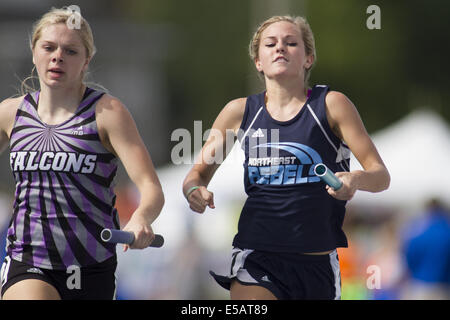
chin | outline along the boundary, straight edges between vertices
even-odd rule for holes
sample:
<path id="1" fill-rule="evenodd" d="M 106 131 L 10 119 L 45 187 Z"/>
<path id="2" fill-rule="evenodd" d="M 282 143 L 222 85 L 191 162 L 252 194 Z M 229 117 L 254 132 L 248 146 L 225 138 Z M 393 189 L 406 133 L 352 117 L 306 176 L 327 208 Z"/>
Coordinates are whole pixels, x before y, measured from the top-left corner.
<path id="1" fill-rule="evenodd" d="M 45 85 L 49 88 L 54 89 L 58 89 L 64 87 L 64 84 L 63 83 L 59 81 L 54 81 L 53 80 L 45 82 Z"/>
<path id="2" fill-rule="evenodd" d="M 65 79 L 56 79 L 58 80 L 52 79 L 48 79 L 44 82 L 46 86 L 52 89 L 58 89 L 65 88 L 69 88 L 74 86 L 74 83 L 65 81 Z"/>
<path id="3" fill-rule="evenodd" d="M 270 79 L 276 80 L 277 79 L 294 78 L 298 77 L 298 74 L 294 74 L 288 70 L 279 70 L 279 71 L 269 74 L 266 76 Z"/>

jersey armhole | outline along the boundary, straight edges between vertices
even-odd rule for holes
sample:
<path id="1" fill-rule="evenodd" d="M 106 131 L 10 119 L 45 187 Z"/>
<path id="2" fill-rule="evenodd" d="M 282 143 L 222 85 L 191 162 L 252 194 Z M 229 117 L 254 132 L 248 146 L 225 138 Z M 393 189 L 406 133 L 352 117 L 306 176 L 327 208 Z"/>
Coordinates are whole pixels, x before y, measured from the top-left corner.
<path id="1" fill-rule="evenodd" d="M 242 121 L 239 128 L 237 137 L 239 142 L 241 142 L 242 137 L 243 138 L 245 130 L 245 126 L 247 122 L 249 111 L 249 100 L 247 96 L 246 100 L 245 109 Z"/>
<path id="2" fill-rule="evenodd" d="M 16 126 L 18 120 L 20 116 L 20 111 L 22 110 L 22 106 L 24 105 L 26 97 L 32 94 L 28 93 L 26 94 L 25 94 L 19 103 L 16 110 L 13 122 L 10 133 L 9 138 L 8 146 L 11 152 L 11 140 L 14 133 L 14 130 Z"/>
<path id="3" fill-rule="evenodd" d="M 344 142 L 340 137 L 338 137 L 332 129 L 329 123 L 327 115 L 327 108 L 326 97 L 331 91 L 329 88 L 328 89 L 324 96 L 324 115 L 323 124 L 326 131 L 338 141 L 341 143 L 345 143 Z M 337 147 L 339 147 L 338 145 Z"/>
<path id="4" fill-rule="evenodd" d="M 321 87 L 325 92 L 321 92 L 320 95 L 321 96 L 320 99 L 323 99 L 323 105 L 324 109 L 322 110 L 315 110 L 311 108 L 317 116 L 319 122 L 323 129 L 326 133 L 333 143 L 333 144 L 337 149 L 341 146 L 339 145 L 345 142 L 341 140 L 341 138 L 336 135 L 332 129 L 328 121 L 327 112 L 326 96 L 327 96 L 331 91 L 330 87 L 322 85 L 318 85 L 314 87 Z M 337 145 L 334 143 L 337 141 Z"/>
<path id="5" fill-rule="evenodd" d="M 345 142 L 335 134 L 330 125 L 328 121 L 326 109 L 326 96 L 330 91 L 329 86 L 318 86 L 321 87 L 325 87 L 324 92 L 320 92 L 319 96 L 318 101 L 315 105 L 315 110 L 308 104 L 309 109 L 311 114 L 320 128 L 325 138 L 330 145 L 335 151 L 338 155 L 338 159 L 340 157 L 339 154 L 343 155 L 343 151 L 342 146 L 348 148 Z M 349 171 L 348 169 L 343 167 L 344 171 Z M 349 168 L 349 164 L 345 161 L 347 167 Z M 321 106 L 323 100 L 323 107 L 319 107 Z"/>
<path id="6" fill-rule="evenodd" d="M 94 121 L 95 131 L 97 132 L 98 138 L 99 143 L 104 150 L 102 151 L 106 151 L 103 153 L 111 155 L 113 160 L 118 158 L 118 157 L 115 153 L 108 150 L 107 146 L 105 146 L 105 142 L 102 138 L 102 136 L 100 132 L 98 124 L 97 113 L 98 103 L 99 103 L 101 99 L 105 97 L 107 93 L 105 92 L 99 92 L 99 95 L 96 100 L 92 107 L 94 108 L 94 116 L 95 120 Z"/>

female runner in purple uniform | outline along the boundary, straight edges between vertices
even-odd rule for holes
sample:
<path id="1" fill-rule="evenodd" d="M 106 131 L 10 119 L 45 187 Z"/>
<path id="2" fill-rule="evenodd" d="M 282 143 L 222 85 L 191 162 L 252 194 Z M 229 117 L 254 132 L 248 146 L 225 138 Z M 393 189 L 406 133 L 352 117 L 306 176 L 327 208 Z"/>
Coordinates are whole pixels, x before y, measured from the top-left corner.
<path id="1" fill-rule="evenodd" d="M 39 79 L 40 89 L 16 98 L 6 99 L 0 105 L 0 150 L 9 145 L 11 166 L 16 182 L 16 191 L 12 217 L 7 234 L 7 255 L 1 269 L 2 299 L 113 299 L 115 295 L 115 271 L 117 263 L 115 245 L 103 242 L 99 236 L 103 228 L 119 229 L 118 213 L 114 207 L 115 199 L 113 185 L 118 159 L 122 162 L 130 178 L 136 185 L 141 195 L 140 204 L 123 230 L 134 232 L 135 240 L 133 244 L 124 248 L 141 249 L 147 247 L 154 238 L 151 225 L 158 216 L 164 204 L 164 196 L 150 156 L 142 140 L 130 113 L 118 99 L 100 90 L 95 90 L 84 84 L 84 76 L 95 53 L 93 36 L 88 22 L 80 16 L 80 26 L 73 28 L 73 12 L 65 9 L 52 9 L 35 24 L 30 43 L 34 63 Z"/>

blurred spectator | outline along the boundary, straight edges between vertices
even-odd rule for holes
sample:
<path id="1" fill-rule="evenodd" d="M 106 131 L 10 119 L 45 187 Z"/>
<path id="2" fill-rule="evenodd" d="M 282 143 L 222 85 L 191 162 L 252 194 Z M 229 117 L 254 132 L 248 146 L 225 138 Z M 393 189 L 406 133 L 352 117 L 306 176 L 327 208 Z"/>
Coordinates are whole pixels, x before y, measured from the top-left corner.
<path id="1" fill-rule="evenodd" d="M 344 300 L 362 300 L 367 299 L 367 289 L 365 285 L 365 278 L 361 271 L 360 262 L 361 253 L 357 242 L 349 241 L 349 245 L 348 248 L 337 248 L 339 258 L 342 288 L 341 299 Z"/>
<path id="2" fill-rule="evenodd" d="M 413 222 L 405 229 L 403 241 L 403 253 L 405 257 L 408 270 L 409 281 L 405 288 L 403 299 L 450 299 L 450 213 L 438 200 L 434 199 L 427 204 L 427 209 L 423 216 Z"/>
<path id="3" fill-rule="evenodd" d="M 399 289 L 404 279 L 404 272 L 405 267 L 401 256 L 400 247 L 400 242 L 398 238 L 397 220 L 395 216 L 388 216 L 378 228 L 376 241 L 376 246 L 370 253 L 365 262 L 365 267 L 367 274 L 370 267 L 379 268 L 380 274 L 380 278 L 379 287 L 370 287 L 370 298 L 376 300 L 395 300 L 400 298 L 399 294 Z"/>

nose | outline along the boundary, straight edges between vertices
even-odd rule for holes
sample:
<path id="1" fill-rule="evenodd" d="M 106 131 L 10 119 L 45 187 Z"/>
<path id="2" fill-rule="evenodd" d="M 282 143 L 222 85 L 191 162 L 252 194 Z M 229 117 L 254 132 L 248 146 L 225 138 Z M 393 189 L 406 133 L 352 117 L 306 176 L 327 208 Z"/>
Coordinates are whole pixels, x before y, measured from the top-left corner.
<path id="1" fill-rule="evenodd" d="M 281 41 L 277 43 L 276 47 L 276 51 L 279 52 L 285 52 L 285 47 L 284 45 Z"/>
<path id="2" fill-rule="evenodd" d="M 54 53 L 52 57 L 52 62 L 56 63 L 60 63 L 63 62 L 63 53 L 61 49 L 59 47 L 58 49 L 54 51 Z"/>

